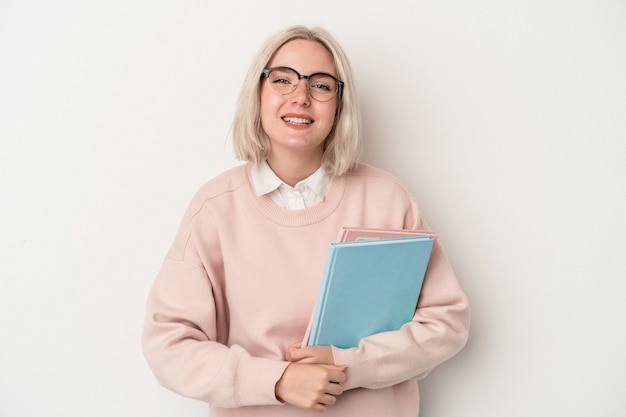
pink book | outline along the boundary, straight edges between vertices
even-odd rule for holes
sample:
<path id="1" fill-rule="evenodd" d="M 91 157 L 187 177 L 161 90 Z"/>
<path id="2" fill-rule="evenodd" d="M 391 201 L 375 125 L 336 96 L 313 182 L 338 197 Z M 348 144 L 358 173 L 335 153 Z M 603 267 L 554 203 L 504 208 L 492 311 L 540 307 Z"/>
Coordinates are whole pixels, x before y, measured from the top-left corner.
<path id="1" fill-rule="evenodd" d="M 336 242 L 345 242 L 370 239 L 381 239 L 398 238 L 414 236 L 428 236 L 434 240 L 437 241 L 437 236 L 433 231 L 427 230 L 390 229 L 376 228 L 341 227 L 336 238 Z M 314 311 L 309 321 L 302 343 L 302 347 L 307 346 L 313 324 L 315 313 Z"/>
<path id="2" fill-rule="evenodd" d="M 342 227 L 339 232 L 336 241 L 341 242 L 353 241 L 365 239 L 374 239 L 397 238 L 413 236 L 429 236 L 434 240 L 438 239 L 436 235 L 433 231 L 425 230 L 390 229 L 371 228 Z"/>

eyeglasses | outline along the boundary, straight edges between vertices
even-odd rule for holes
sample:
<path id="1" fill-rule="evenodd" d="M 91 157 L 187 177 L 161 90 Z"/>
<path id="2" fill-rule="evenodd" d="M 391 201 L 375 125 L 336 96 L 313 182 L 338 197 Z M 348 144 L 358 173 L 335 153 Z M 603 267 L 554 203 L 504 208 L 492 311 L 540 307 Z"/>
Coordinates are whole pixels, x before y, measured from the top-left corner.
<path id="1" fill-rule="evenodd" d="M 301 79 L 307 80 L 307 90 L 311 97 L 317 101 L 324 102 L 331 100 L 337 94 L 341 97 L 343 87 L 344 83 L 332 75 L 325 73 L 316 73 L 309 75 L 301 75 L 295 70 L 289 67 L 273 67 L 264 69 L 263 73 L 267 79 L 270 87 L 275 93 L 282 95 L 286 95 L 291 93 L 296 90 Z"/>

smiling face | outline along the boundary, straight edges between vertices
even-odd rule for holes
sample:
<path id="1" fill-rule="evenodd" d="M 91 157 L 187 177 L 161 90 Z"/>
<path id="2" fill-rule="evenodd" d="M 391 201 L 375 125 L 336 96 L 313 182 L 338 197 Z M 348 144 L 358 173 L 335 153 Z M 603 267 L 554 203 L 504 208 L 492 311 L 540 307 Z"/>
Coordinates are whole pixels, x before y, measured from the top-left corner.
<path id="1" fill-rule="evenodd" d="M 324 147 L 324 141 L 332 129 L 338 104 L 337 95 L 329 101 L 321 102 L 312 99 L 307 90 L 307 83 L 305 79 L 301 79 L 296 90 L 289 94 L 281 95 L 275 92 L 268 86 L 268 82 L 264 79 L 262 83 L 261 94 L 261 122 L 264 130 L 269 138 L 270 146 L 268 161 L 287 156 L 295 156 L 308 158 L 319 166 L 322 158 Z M 275 54 L 267 66 L 272 67 L 284 66 L 294 68 L 299 74 L 308 75 L 322 72 L 338 77 L 332 56 L 324 46 L 317 42 L 305 40 L 293 40 L 283 45 Z"/>

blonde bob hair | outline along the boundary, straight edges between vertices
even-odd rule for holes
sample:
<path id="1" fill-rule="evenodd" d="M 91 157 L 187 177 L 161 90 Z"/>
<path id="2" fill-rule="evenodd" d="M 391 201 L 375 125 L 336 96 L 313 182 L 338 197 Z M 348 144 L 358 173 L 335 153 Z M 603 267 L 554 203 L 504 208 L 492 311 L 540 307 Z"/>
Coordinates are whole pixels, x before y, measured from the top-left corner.
<path id="1" fill-rule="evenodd" d="M 338 99 L 338 105 L 334 125 L 325 141 L 322 166 L 329 175 L 342 175 L 355 167 L 359 161 L 362 149 L 361 134 L 361 118 L 354 87 L 352 71 L 348 59 L 341 47 L 328 32 L 320 28 L 307 28 L 303 26 L 293 26 L 282 31 L 269 38 L 256 55 L 245 78 L 235 111 L 232 133 L 235 155 L 239 160 L 258 162 L 267 158 L 270 144 L 269 139 L 261 124 L 261 104 L 260 95 L 263 78 L 262 73 L 280 47 L 293 40 L 300 39 L 319 42 L 331 53 L 337 72 L 338 78 L 344 82 L 343 94 Z"/>

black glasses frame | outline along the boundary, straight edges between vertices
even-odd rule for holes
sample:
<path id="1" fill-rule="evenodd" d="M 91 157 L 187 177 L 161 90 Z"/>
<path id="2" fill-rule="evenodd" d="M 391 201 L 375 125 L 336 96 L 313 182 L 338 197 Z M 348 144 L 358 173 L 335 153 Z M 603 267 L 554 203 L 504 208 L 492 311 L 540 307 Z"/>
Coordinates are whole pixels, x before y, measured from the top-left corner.
<path id="1" fill-rule="evenodd" d="M 336 77 L 330 74 L 323 72 L 319 72 L 308 75 L 303 75 L 294 69 L 290 67 L 282 66 L 276 67 L 271 67 L 263 69 L 262 73 L 265 75 L 266 79 L 269 79 L 269 75 L 275 70 L 289 70 L 294 72 L 297 76 L 299 81 L 303 79 L 307 80 L 307 91 L 309 91 L 310 86 L 308 85 L 308 81 L 313 77 L 318 75 L 322 75 L 330 77 L 336 81 L 337 85 L 337 94 L 341 99 L 343 91 L 344 82 L 340 80 Z M 297 84 L 292 91 L 293 92 L 297 88 Z M 287 93 L 283 95 L 290 94 L 291 93 Z"/>

